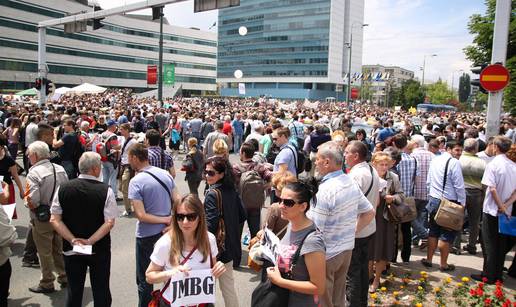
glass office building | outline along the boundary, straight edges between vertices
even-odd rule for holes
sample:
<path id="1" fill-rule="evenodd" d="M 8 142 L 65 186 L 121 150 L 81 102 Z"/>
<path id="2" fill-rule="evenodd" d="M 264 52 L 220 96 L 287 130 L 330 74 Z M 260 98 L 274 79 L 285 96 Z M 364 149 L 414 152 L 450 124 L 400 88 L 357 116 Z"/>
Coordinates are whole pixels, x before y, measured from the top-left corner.
<path id="1" fill-rule="evenodd" d="M 148 65 L 157 65 L 158 58 L 159 23 L 151 21 L 148 16 L 119 15 L 106 18 L 102 21 L 104 27 L 94 31 L 88 26 L 88 31 L 80 33 L 64 33 L 63 26 L 47 28 L 47 62 L 49 70 L 49 78 L 58 86 L 73 86 L 86 82 L 107 87 L 129 87 L 138 92 L 148 90 L 146 74 Z M 37 55 L 38 45 L 37 22 L 60 17 L 93 9 L 77 1 L 60 0 L 50 1 L 24 0 L 0 0 L 0 89 L 24 89 L 32 86 L 37 75 Z M 216 92 L 216 52 L 217 48 L 216 34 L 196 29 L 189 29 L 164 24 L 164 63 L 174 63 L 176 86 L 181 88 L 183 95 L 197 95 Z"/>
<path id="2" fill-rule="evenodd" d="M 360 72 L 362 47 L 362 29 L 359 25 L 363 23 L 363 0 L 241 0 L 240 6 L 219 11 L 218 29 L 217 78 L 223 96 L 258 96 L 263 95 L 279 98 L 293 98 L 323 99 L 328 96 L 340 98 L 344 97 L 342 90 L 345 75 L 348 71 L 349 50 L 345 44 L 349 41 L 349 35 L 352 23 L 359 23 L 353 27 L 353 54 L 351 71 Z M 238 83 L 245 83 L 245 95 L 238 91 Z M 237 69 L 243 72 L 242 78 L 235 78 L 234 73 Z M 244 36 L 239 32 L 240 27 L 244 27 L 248 30 Z"/>

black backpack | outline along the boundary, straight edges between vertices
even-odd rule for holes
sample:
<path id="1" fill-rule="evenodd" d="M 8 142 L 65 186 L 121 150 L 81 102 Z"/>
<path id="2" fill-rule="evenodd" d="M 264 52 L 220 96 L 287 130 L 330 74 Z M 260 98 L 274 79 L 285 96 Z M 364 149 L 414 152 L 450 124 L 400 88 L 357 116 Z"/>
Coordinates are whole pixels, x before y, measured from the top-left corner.
<path id="1" fill-rule="evenodd" d="M 268 163 L 273 164 L 277 156 L 281 150 L 280 151 L 280 147 L 275 144 L 273 140 L 271 135 L 269 135 L 269 136 L 271 140 L 272 144 L 266 156 L 266 159 Z"/>
<path id="2" fill-rule="evenodd" d="M 293 146 L 287 146 L 294 155 L 295 159 L 295 163 L 297 175 L 301 174 L 303 171 L 310 172 L 312 166 L 311 163 L 310 159 L 306 156 L 303 150 L 298 149 Z"/>

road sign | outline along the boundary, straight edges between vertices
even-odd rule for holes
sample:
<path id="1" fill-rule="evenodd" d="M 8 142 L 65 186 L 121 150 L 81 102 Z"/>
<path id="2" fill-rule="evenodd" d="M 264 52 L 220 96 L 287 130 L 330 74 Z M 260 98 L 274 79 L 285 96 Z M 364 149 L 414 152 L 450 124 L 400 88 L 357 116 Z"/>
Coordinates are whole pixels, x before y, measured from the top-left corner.
<path id="1" fill-rule="evenodd" d="M 351 91 L 351 98 L 353 99 L 357 99 L 359 96 L 359 89 L 357 88 L 352 88 Z"/>
<path id="2" fill-rule="evenodd" d="M 157 80 L 157 65 L 148 65 L 147 70 L 147 84 L 156 84 Z"/>
<path id="3" fill-rule="evenodd" d="M 163 75 L 163 84 L 168 85 L 174 85 L 175 81 L 175 68 L 174 64 L 164 64 L 163 66 L 164 70 Z"/>
<path id="4" fill-rule="evenodd" d="M 485 90 L 492 92 L 496 92 L 501 90 L 505 88 L 509 82 L 510 77 L 509 76 L 509 72 L 503 65 L 499 64 L 488 65 L 485 69 L 483 69 L 480 75 L 480 83 Z"/>

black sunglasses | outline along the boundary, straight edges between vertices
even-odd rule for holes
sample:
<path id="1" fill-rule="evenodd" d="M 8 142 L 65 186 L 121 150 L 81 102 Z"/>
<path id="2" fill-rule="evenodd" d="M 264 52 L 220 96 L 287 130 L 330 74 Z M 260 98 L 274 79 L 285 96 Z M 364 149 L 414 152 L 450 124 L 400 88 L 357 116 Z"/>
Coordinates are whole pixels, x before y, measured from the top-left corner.
<path id="1" fill-rule="evenodd" d="M 287 207 L 293 207 L 297 202 L 295 200 L 291 199 L 285 199 L 279 198 L 279 203 L 285 205 Z"/>
<path id="2" fill-rule="evenodd" d="M 192 222 L 196 220 L 198 216 L 198 214 L 196 213 L 193 213 L 189 214 L 175 214 L 175 217 L 178 222 L 183 222 L 185 218 L 189 221 Z"/>
<path id="3" fill-rule="evenodd" d="M 216 175 L 216 171 L 210 170 L 205 170 L 204 172 L 206 175 L 211 177 Z"/>

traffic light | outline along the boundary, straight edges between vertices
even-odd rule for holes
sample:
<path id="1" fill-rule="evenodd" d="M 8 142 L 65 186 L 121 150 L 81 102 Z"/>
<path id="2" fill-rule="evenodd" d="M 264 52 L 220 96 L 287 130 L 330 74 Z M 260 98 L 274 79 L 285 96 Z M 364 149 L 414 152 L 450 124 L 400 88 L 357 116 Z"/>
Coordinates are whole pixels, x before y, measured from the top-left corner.
<path id="1" fill-rule="evenodd" d="M 47 96 L 55 89 L 54 85 L 51 80 L 46 79 L 45 86 L 45 91 Z"/>
<path id="2" fill-rule="evenodd" d="M 35 88 L 38 90 L 40 90 L 42 85 L 43 79 L 41 78 L 37 78 L 35 81 Z"/>
<path id="3" fill-rule="evenodd" d="M 96 30 L 102 28 L 104 25 L 100 22 L 105 18 L 99 18 L 97 19 L 93 19 L 93 30 Z M 100 6 L 94 6 L 94 11 L 98 11 L 102 10 Z"/>
<path id="4" fill-rule="evenodd" d="M 161 7 L 152 7 L 152 20 L 154 20 L 158 19 L 162 16 L 162 12 L 163 6 L 159 6 Z"/>
<path id="5" fill-rule="evenodd" d="M 481 86 L 479 78 L 474 79 L 471 79 L 470 83 L 472 87 L 473 86 L 478 87 L 478 88 L 482 93 L 487 94 L 488 94 L 488 91 L 487 91 Z M 485 64 L 482 64 L 482 65 L 475 67 L 471 68 L 471 72 L 476 75 L 480 75 L 478 76 L 480 77 L 481 72 L 489 65 Z"/>

